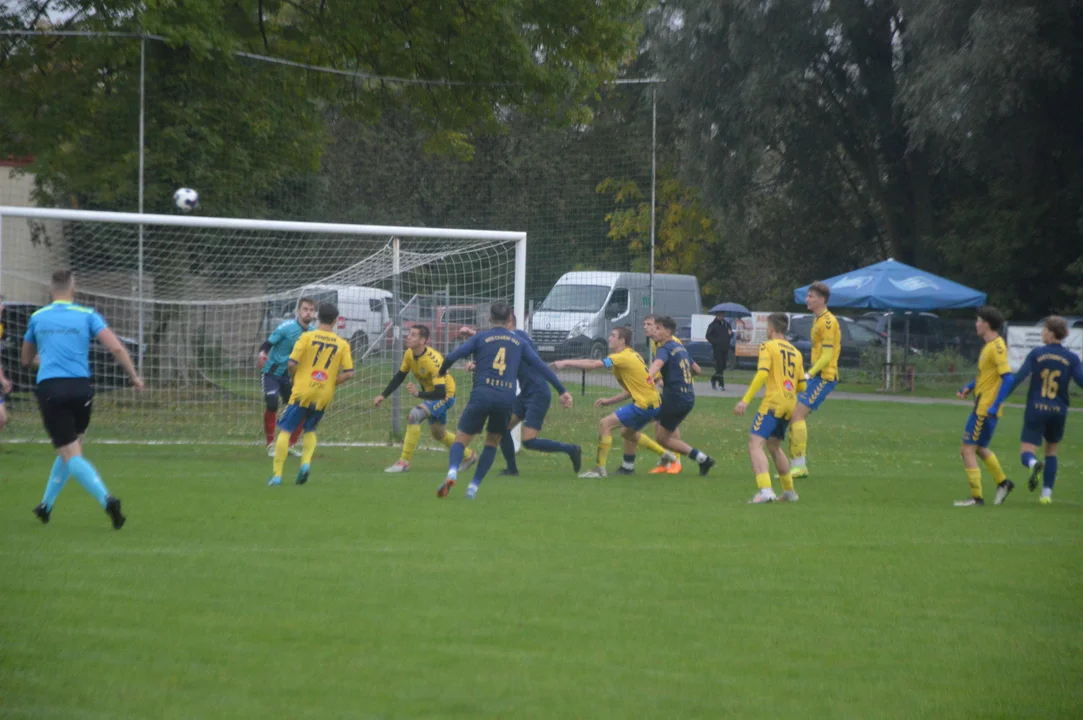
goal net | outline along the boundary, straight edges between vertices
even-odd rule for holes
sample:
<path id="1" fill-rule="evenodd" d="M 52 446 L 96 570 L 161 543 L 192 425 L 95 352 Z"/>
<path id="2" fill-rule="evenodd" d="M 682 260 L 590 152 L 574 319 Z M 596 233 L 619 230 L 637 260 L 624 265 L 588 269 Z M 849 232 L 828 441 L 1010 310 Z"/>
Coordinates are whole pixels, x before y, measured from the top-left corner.
<path id="1" fill-rule="evenodd" d="M 77 301 L 97 309 L 128 348 L 146 383 L 146 391 L 136 394 L 122 371 L 102 345 L 94 345 L 91 358 L 96 394 L 92 431 L 95 438 L 153 442 L 263 443 L 263 402 L 257 358 L 258 348 L 276 326 L 293 315 L 298 299 L 305 296 L 339 305 L 336 332 L 351 343 L 357 376 L 340 388 L 320 428 L 321 442 L 382 443 L 397 439 L 413 402 L 404 387 L 379 409 L 371 404 L 402 362 L 404 331 L 416 323 L 430 328 L 430 345 L 445 353 L 462 342 L 460 327 L 486 328 L 489 305 L 497 299 L 513 303 L 519 317 L 524 316 L 525 233 L 265 221 L 0 207 L 0 291 L 5 297 L 5 331 L 0 362 L 14 382 L 9 438 L 44 439 L 31 391 L 33 375 L 17 366 L 18 351 L 29 314 L 49 301 L 49 279 L 54 268 L 71 267 L 76 273 Z M 461 398 L 470 390 L 469 374 L 453 370 Z"/>

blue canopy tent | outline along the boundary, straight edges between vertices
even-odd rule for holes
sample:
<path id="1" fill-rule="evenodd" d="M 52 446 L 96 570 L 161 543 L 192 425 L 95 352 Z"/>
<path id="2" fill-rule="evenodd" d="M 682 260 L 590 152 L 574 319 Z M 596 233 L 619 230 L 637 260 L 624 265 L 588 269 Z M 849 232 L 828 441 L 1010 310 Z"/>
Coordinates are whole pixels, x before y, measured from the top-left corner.
<path id="1" fill-rule="evenodd" d="M 986 303 L 986 294 L 903 263 L 890 259 L 822 281 L 831 288 L 830 306 L 864 308 L 890 311 L 925 311 L 974 307 L 980 307 Z M 794 290 L 794 302 L 804 303 L 809 285 Z M 891 323 L 888 322 L 887 354 L 886 363 L 891 365 Z"/>

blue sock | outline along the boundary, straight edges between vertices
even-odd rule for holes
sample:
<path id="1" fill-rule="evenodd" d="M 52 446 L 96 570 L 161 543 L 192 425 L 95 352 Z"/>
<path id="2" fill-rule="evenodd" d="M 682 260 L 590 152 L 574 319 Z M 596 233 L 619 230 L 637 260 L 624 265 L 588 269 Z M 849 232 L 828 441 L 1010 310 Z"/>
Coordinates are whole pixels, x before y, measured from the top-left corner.
<path id="1" fill-rule="evenodd" d="M 531 440 L 524 441 L 523 446 L 531 450 L 548 453 L 558 452 L 571 455 L 575 449 L 573 445 L 543 438 L 535 438 Z"/>
<path id="2" fill-rule="evenodd" d="M 68 471 L 67 464 L 57 455 L 51 470 L 42 502 L 50 512 L 51 511 L 58 496 L 66 483 L 68 476 Z"/>
<path id="3" fill-rule="evenodd" d="M 497 448 L 489 445 L 485 445 L 480 455 L 473 479 L 471 485 L 480 485 L 495 460 Z"/>
<path id="4" fill-rule="evenodd" d="M 502 436 L 500 443 L 500 449 L 506 463 L 508 470 L 512 472 L 518 472 L 516 463 L 514 441 L 510 431 Z"/>
<path id="5" fill-rule="evenodd" d="M 80 456 L 75 456 L 67 464 L 69 474 L 75 477 L 85 490 L 93 496 L 104 509 L 106 504 L 106 500 L 109 495 L 108 491 L 94 467 L 84 458 Z"/>
<path id="6" fill-rule="evenodd" d="M 1025 468 L 1030 469 L 1033 463 L 1037 462 L 1037 458 L 1033 453 L 1029 452 L 1024 452 L 1020 455 L 1022 464 Z"/>
<path id="7" fill-rule="evenodd" d="M 459 466 L 463 460 L 465 452 L 465 446 L 460 442 L 454 442 L 449 451 L 449 476 L 453 477 L 457 477 L 457 473 Z"/>
<path id="8" fill-rule="evenodd" d="M 1055 484 L 1058 462 L 1057 456 L 1046 456 L 1043 474 L 1043 487 L 1052 490 Z"/>

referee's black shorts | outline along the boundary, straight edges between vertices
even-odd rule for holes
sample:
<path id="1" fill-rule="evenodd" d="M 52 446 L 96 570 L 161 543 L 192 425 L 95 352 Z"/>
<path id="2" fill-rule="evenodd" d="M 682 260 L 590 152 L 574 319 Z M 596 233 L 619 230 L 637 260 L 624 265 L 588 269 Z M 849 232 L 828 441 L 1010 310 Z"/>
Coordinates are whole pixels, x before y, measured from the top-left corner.
<path id="1" fill-rule="evenodd" d="M 44 425 L 55 447 L 59 448 L 75 441 L 87 430 L 91 417 L 93 397 L 93 390 L 89 378 L 55 378 L 41 381 L 37 387 L 37 394 Z"/>

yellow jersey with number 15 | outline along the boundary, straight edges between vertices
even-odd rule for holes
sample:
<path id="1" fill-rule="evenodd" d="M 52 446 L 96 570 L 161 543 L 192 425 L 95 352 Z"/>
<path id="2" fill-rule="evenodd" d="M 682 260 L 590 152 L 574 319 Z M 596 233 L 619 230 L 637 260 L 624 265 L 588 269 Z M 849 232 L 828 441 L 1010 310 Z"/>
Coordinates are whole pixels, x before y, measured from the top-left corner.
<path id="1" fill-rule="evenodd" d="M 771 339 L 761 344 L 759 350 L 758 371 L 767 371 L 766 390 L 758 412 L 764 415 L 771 410 L 778 419 L 790 419 L 797 402 L 797 394 L 804 383 L 804 369 L 801 353 L 788 342 L 780 339 Z"/>
<path id="2" fill-rule="evenodd" d="M 318 330 L 304 332 L 296 342 L 289 359 L 298 363 L 293 376 L 293 390 L 289 404 L 296 404 L 319 411 L 325 410 L 331 402 L 336 386 L 337 378 L 340 372 L 353 370 L 352 354 L 348 342 L 331 331 Z"/>
<path id="3" fill-rule="evenodd" d="M 975 411 L 979 416 L 984 415 L 995 400 L 1000 389 L 1003 374 L 1011 372 L 1010 366 L 1008 362 L 1006 344 L 1000 336 L 985 344 L 980 355 L 978 365 L 978 373 L 975 383 Z"/>
<path id="4" fill-rule="evenodd" d="M 641 409 L 648 409 L 660 407 L 661 402 L 659 392 L 648 374 L 646 365 L 642 357 L 629 347 L 621 351 L 610 355 L 602 361 L 605 367 L 612 369 L 617 380 L 621 387 L 631 395 L 633 403 Z"/>

